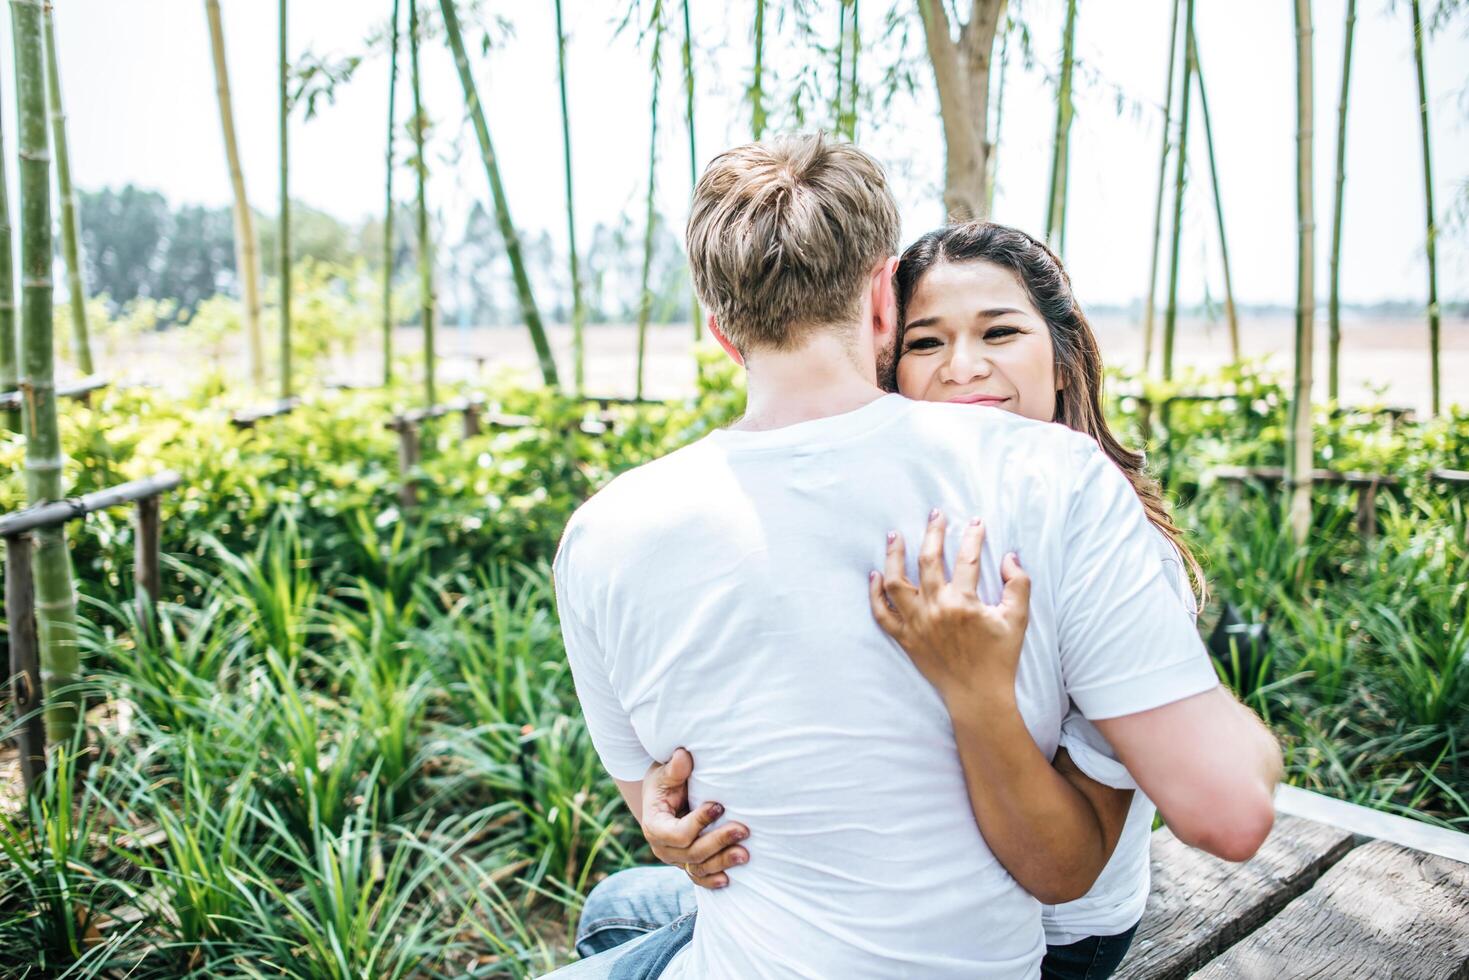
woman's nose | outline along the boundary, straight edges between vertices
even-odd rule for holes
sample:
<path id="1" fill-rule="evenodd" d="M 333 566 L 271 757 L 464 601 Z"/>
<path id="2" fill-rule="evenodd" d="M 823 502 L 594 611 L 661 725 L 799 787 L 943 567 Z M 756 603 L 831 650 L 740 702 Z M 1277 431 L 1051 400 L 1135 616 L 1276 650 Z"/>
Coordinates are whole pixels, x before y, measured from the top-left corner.
<path id="1" fill-rule="evenodd" d="M 956 346 L 951 357 L 946 365 L 943 380 L 961 384 L 974 380 L 988 377 L 992 369 L 990 361 L 982 352 L 968 350 L 961 346 Z"/>

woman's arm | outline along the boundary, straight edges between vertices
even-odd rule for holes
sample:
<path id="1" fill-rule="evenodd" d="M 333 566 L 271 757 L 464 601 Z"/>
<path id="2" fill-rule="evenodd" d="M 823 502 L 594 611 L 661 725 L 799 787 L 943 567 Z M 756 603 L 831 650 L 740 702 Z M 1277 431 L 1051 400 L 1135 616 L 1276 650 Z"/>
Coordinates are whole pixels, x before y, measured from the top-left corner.
<path id="1" fill-rule="evenodd" d="M 951 581 L 945 579 L 943 545 L 947 522 L 936 510 L 929 523 L 919 558 L 919 585 L 907 580 L 904 541 L 895 533 L 889 535 L 885 574 L 872 573 L 870 598 L 877 623 L 899 644 L 943 697 L 953 723 L 971 805 L 985 842 L 1015 880 L 1044 903 L 1057 904 L 1081 897 L 1092 887 L 1116 847 L 1133 793 L 1108 787 L 1084 775 L 1061 749 L 1053 765 L 1039 750 L 1024 723 L 1015 700 L 1015 674 L 1028 618 L 1030 581 L 1013 554 L 1003 561 L 1004 594 L 999 606 L 986 605 L 977 595 L 984 526 L 976 519 L 966 526 Z"/>

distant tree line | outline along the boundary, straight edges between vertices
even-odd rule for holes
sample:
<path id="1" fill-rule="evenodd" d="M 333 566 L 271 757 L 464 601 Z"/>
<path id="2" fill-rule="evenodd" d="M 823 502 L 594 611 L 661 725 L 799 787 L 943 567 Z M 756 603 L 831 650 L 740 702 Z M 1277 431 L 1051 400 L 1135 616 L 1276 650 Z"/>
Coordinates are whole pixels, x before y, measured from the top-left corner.
<path id="1" fill-rule="evenodd" d="M 171 205 L 161 192 L 131 186 L 79 193 L 81 236 L 88 292 L 106 299 L 114 312 L 136 299 L 172 300 L 180 318 L 186 318 L 205 300 L 217 294 L 239 296 L 232 213 L 229 206 Z M 479 201 L 472 206 L 460 240 L 440 250 L 439 303 L 444 324 L 507 325 L 519 323 L 519 313 L 507 256 L 491 215 Z M 366 271 L 379 276 L 386 251 L 392 252 L 395 291 L 414 287 L 413 223 L 409 204 L 400 208 L 391 251 L 383 248 L 383 220 L 374 216 L 352 226 L 322 211 L 293 201 L 291 235 L 294 256 L 343 266 L 366 261 Z M 596 225 L 583 260 L 583 297 L 588 323 L 635 321 L 641 297 L 642 231 L 627 218 L 616 225 Z M 682 322 L 690 317 L 687 269 L 678 238 L 659 215 L 655 229 L 650 287 L 655 322 Z M 546 314 L 555 322 L 570 322 L 572 294 L 564 255 L 547 232 L 522 233 L 524 257 L 537 294 L 545 297 Z M 276 214 L 254 213 L 262 255 L 276 254 L 279 227 Z M 405 323 L 416 322 L 417 309 L 405 312 Z"/>

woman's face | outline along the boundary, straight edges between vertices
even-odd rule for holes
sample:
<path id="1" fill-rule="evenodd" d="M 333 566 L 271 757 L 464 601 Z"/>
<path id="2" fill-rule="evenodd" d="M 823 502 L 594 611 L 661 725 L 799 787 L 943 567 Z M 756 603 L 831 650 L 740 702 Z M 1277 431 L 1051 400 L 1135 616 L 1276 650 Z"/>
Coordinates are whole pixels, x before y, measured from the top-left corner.
<path id="1" fill-rule="evenodd" d="M 1051 332 L 1014 274 L 1005 268 L 982 260 L 957 263 L 939 262 L 921 277 L 907 309 L 907 321 L 896 370 L 898 391 L 906 397 L 929 401 L 947 401 L 998 407 L 1039 421 L 1053 421 L 1057 388 Z"/>

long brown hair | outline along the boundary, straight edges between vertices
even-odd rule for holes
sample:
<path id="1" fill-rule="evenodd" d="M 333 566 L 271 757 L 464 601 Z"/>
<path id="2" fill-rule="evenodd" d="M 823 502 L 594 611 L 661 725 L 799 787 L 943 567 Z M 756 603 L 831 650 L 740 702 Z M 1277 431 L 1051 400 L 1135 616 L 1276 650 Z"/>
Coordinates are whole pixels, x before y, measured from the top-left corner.
<path id="1" fill-rule="evenodd" d="M 1071 282 L 1059 259 L 1042 243 L 1017 228 L 981 221 L 946 226 L 922 236 L 905 250 L 894 274 L 899 326 L 898 347 L 899 357 L 908 308 L 920 280 L 937 264 L 984 261 L 1010 270 L 1027 292 L 1031 302 L 1048 325 L 1054 352 L 1054 368 L 1061 387 L 1057 391 L 1053 420 L 1092 437 L 1107 456 L 1122 470 L 1135 490 L 1151 523 L 1174 545 L 1182 559 L 1201 605 L 1206 593 L 1202 569 L 1171 516 L 1157 481 L 1146 471 L 1144 454 L 1125 448 L 1110 431 L 1101 406 L 1104 369 L 1094 333 L 1074 297 Z M 895 378 L 888 378 L 888 386 L 896 390 Z"/>

